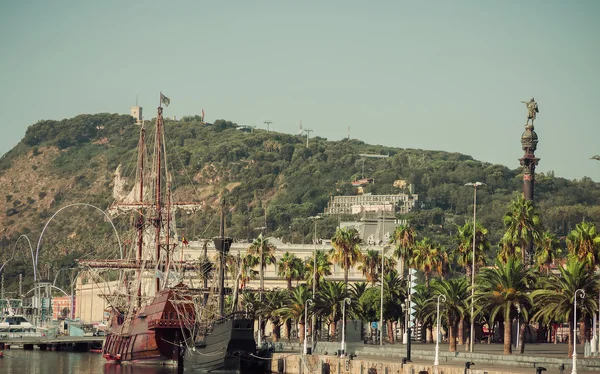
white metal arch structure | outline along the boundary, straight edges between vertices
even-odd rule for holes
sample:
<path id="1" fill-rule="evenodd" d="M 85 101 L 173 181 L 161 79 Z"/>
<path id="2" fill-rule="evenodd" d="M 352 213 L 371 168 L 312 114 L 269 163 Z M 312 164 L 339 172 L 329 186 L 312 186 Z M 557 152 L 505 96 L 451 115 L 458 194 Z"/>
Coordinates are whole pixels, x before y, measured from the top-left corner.
<path id="1" fill-rule="evenodd" d="M 70 298 L 71 296 L 68 294 L 62 289 L 56 286 L 50 285 L 49 286 L 49 287 L 54 288 L 62 292 L 65 296 Z M 37 288 L 46 287 L 46 285 L 39 285 L 35 286 L 24 295 L 25 296 L 26 296 Z"/>
<path id="2" fill-rule="evenodd" d="M 54 217 L 63 210 L 70 207 L 77 206 L 84 206 L 91 207 L 99 211 L 107 218 L 113 229 L 117 238 L 119 246 L 120 256 L 123 260 L 123 252 L 120 238 L 117 231 L 115 226 L 111 218 L 101 209 L 93 205 L 85 203 L 74 203 L 63 207 L 56 211 L 50 218 L 45 225 L 40 235 L 37 246 L 36 251 L 34 263 L 34 281 L 38 280 L 37 279 L 37 267 L 39 251 L 43 235 L 47 227 Z"/>

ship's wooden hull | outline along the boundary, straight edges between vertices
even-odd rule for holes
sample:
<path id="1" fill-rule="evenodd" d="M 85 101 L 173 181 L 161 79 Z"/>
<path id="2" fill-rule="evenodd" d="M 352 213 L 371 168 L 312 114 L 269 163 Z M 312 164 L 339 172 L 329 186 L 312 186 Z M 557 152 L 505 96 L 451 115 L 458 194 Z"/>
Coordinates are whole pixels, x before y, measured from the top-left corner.
<path id="1" fill-rule="evenodd" d="M 236 318 L 230 315 L 230 317 L 213 323 L 210 333 L 198 340 L 193 347 L 185 352 L 183 363 L 185 370 L 241 372 L 258 372 L 262 363 L 256 355 L 256 345 L 253 332 L 254 320 L 245 318 Z"/>
<path id="2" fill-rule="evenodd" d="M 168 290 L 160 293 L 153 302 L 136 313 L 128 323 L 123 323 L 123 317 L 115 314 L 111 328 L 108 334 L 103 347 L 103 357 L 110 361 L 127 362 L 127 361 L 143 363 L 178 364 L 183 356 L 186 339 L 190 339 L 188 326 L 194 323 L 194 313 L 193 304 L 187 299 L 177 295 L 176 291 Z"/>

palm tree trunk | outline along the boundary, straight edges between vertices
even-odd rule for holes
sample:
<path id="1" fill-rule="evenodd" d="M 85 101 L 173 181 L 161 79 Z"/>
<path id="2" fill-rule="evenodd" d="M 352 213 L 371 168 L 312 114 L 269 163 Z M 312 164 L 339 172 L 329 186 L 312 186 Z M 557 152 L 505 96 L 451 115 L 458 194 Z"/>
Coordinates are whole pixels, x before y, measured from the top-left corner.
<path id="1" fill-rule="evenodd" d="M 394 336 L 393 321 L 389 320 L 387 322 L 388 329 L 387 327 L 388 336 L 388 340 L 390 344 L 393 344 L 394 342 Z"/>
<path id="2" fill-rule="evenodd" d="M 452 352 L 456 352 L 457 350 L 457 346 L 456 337 L 457 329 L 454 323 L 449 323 L 448 340 L 449 338 L 449 351 Z"/>
<path id="3" fill-rule="evenodd" d="M 299 328 L 298 334 L 300 342 L 303 342 L 304 340 L 305 334 L 305 330 L 304 332 L 305 326 L 303 321 L 298 323 L 298 330 Z"/>
<path id="4" fill-rule="evenodd" d="M 348 286 L 347 288 L 348 282 L 348 278 L 349 266 L 346 266 L 344 270 L 344 288 L 346 292 L 348 288 Z"/>
<path id="5" fill-rule="evenodd" d="M 504 326 L 504 349 L 503 353 L 506 354 L 512 354 L 512 322 L 510 318 L 510 305 L 506 305 L 505 307 Z"/>
<path id="6" fill-rule="evenodd" d="M 288 277 L 287 280 L 287 289 L 290 290 L 292 289 L 292 281 L 291 277 Z"/>
<path id="7" fill-rule="evenodd" d="M 402 255 L 399 260 L 399 273 L 400 279 L 404 279 L 404 267 L 405 257 Z"/>
<path id="8" fill-rule="evenodd" d="M 464 322 L 464 317 L 461 315 L 458 326 L 458 343 L 459 345 L 463 345 L 465 344 L 464 337 L 464 331 L 465 327 Z"/>
<path id="9" fill-rule="evenodd" d="M 518 351 L 522 354 L 524 353 L 525 343 L 525 336 L 527 324 L 524 322 L 522 322 L 520 326 L 520 332 L 519 339 L 520 351 Z"/>
<path id="10" fill-rule="evenodd" d="M 281 326 L 279 325 L 273 324 L 273 342 L 278 342 L 279 340 L 281 331 L 280 330 Z"/>
<path id="11" fill-rule="evenodd" d="M 336 339 L 336 329 L 337 325 L 336 321 L 332 321 L 330 325 L 330 341 L 335 341 Z"/>

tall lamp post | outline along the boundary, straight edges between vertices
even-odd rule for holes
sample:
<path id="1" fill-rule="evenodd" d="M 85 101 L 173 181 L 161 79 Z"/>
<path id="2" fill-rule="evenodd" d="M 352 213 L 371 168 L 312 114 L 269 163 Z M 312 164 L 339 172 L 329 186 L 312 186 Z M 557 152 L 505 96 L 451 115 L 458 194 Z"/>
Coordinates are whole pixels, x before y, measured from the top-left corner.
<path id="1" fill-rule="evenodd" d="M 577 367 L 576 369 L 577 359 L 576 345 L 577 339 L 577 295 L 579 291 L 581 299 L 585 298 L 585 291 L 582 289 L 577 289 L 574 294 L 574 309 L 573 320 L 574 324 L 573 333 L 573 343 L 572 366 L 572 370 L 571 374 L 577 374 Z"/>
<path id="2" fill-rule="evenodd" d="M 380 283 L 381 281 L 380 298 L 380 315 L 379 332 L 380 346 L 384 345 L 383 344 L 383 316 L 384 282 L 384 270 L 385 248 L 385 208 L 388 202 L 384 202 L 383 205 L 382 219 L 381 238 L 382 242 L 381 263 L 381 276 Z"/>
<path id="3" fill-rule="evenodd" d="M 436 323 L 437 327 L 436 332 L 436 342 L 435 353 L 434 366 L 438 366 L 439 364 L 439 351 L 440 329 L 440 299 L 441 297 L 444 301 L 446 301 L 446 297 L 444 295 L 440 294 L 437 298 L 437 316 Z"/>
<path id="4" fill-rule="evenodd" d="M 314 221 L 314 233 L 313 240 L 314 244 L 313 263 L 313 275 L 312 296 L 316 300 L 316 290 L 317 268 L 317 220 L 321 219 L 321 216 L 316 215 L 308 218 Z M 314 347 L 316 334 L 315 335 L 316 316 L 313 314 L 311 321 L 311 342 Z"/>
<path id="5" fill-rule="evenodd" d="M 485 183 L 481 182 L 470 182 L 465 184 L 465 186 L 473 187 L 474 191 L 474 198 L 473 221 L 473 232 L 472 230 L 473 241 L 472 245 L 473 247 L 472 260 L 471 295 L 471 316 L 470 339 L 470 346 L 469 351 L 473 353 L 474 341 L 475 337 L 474 324 L 474 299 L 475 277 L 475 269 L 476 235 L 476 217 L 477 195 L 477 188 L 486 185 Z"/>
<path id="6" fill-rule="evenodd" d="M 307 353 L 307 320 L 308 310 L 308 306 L 309 302 L 311 305 L 313 302 L 313 300 L 311 299 L 307 299 L 305 303 L 304 329 L 304 339 L 303 354 L 306 355 Z"/>
<path id="7" fill-rule="evenodd" d="M 264 282 L 263 261 L 264 253 L 262 253 L 263 249 L 261 247 L 260 262 L 260 271 L 263 276 L 261 276 L 259 290 L 259 302 L 262 302 L 262 294 L 264 290 Z M 258 348 L 262 347 L 262 317 L 259 312 L 258 319 Z M 265 226 L 254 228 L 257 230 L 261 230 L 261 235 L 262 233 L 264 237 L 264 233 L 267 227 Z M 265 223 L 266 221 L 266 209 L 265 211 Z"/>
<path id="8" fill-rule="evenodd" d="M 346 349 L 345 336 L 345 308 L 346 304 L 350 305 L 351 301 L 351 299 L 347 297 L 342 302 L 342 330 L 341 351 L 341 357 L 345 356 Z"/>

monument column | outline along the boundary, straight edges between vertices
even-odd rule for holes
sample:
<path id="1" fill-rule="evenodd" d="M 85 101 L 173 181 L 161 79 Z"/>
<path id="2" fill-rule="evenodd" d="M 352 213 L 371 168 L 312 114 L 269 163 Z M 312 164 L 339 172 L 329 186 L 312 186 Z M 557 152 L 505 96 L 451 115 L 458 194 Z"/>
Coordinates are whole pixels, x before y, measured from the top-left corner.
<path id="1" fill-rule="evenodd" d="M 528 111 L 528 115 L 525 130 L 521 137 L 521 142 L 524 153 L 523 157 L 519 159 L 523 172 L 523 193 L 524 199 L 534 202 L 535 169 L 540 159 L 535 157 L 535 151 L 537 147 L 538 140 L 538 136 L 534 130 L 534 121 L 539 110 L 533 97 L 529 102 L 522 101 L 526 104 Z M 533 261 L 533 241 L 529 240 L 527 247 L 527 253 L 530 257 L 530 261 Z"/>

